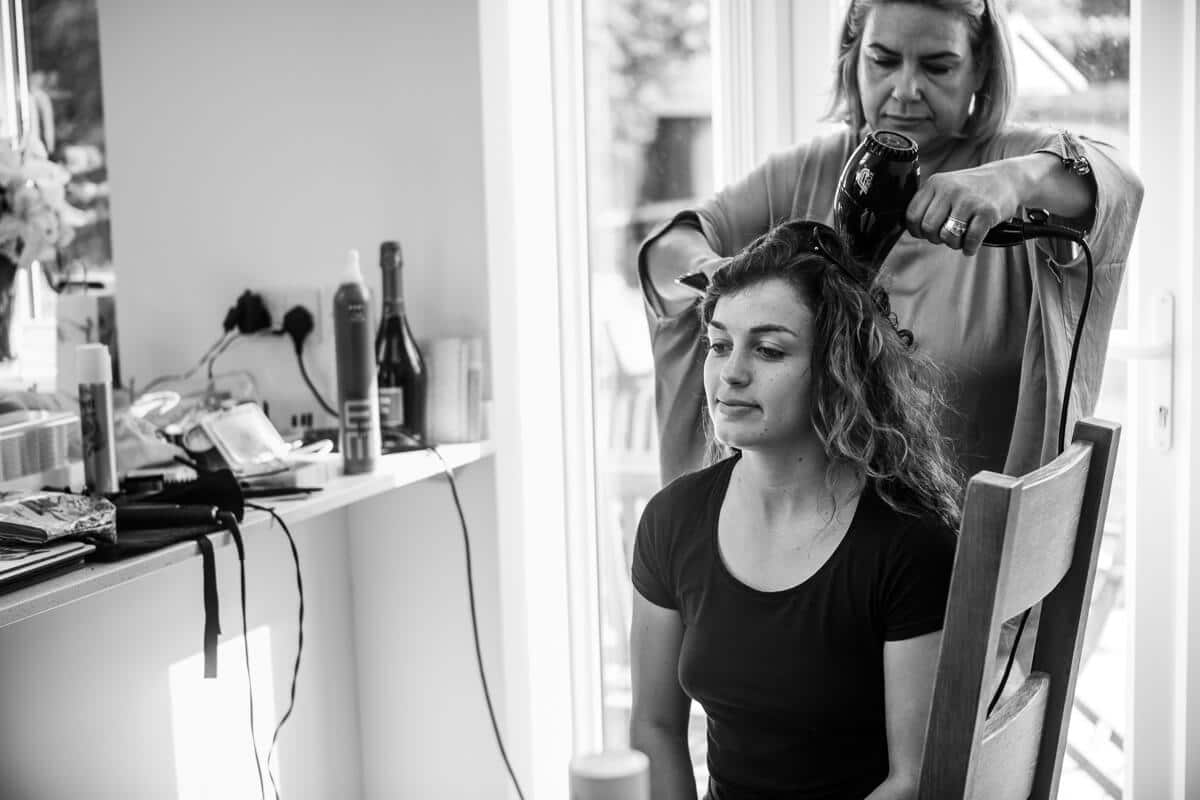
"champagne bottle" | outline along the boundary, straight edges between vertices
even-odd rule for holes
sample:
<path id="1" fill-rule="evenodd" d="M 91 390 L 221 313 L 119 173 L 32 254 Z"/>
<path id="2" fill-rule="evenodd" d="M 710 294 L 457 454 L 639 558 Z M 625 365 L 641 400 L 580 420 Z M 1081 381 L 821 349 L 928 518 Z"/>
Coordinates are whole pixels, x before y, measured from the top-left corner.
<path id="1" fill-rule="evenodd" d="M 381 420 L 386 449 L 410 449 L 416 445 L 425 445 L 427 440 L 426 417 L 427 373 L 423 357 L 411 330 L 405 310 L 401 278 L 402 258 L 399 242 L 385 240 L 380 247 L 380 266 L 382 271 L 383 303 L 381 317 L 375 343 L 381 411 Z"/>

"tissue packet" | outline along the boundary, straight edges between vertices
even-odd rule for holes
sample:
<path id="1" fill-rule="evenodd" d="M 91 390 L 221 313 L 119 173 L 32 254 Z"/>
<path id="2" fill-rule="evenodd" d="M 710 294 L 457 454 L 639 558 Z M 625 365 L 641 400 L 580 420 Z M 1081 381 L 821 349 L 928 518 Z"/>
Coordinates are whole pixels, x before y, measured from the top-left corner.
<path id="1" fill-rule="evenodd" d="M 116 541 L 115 506 L 111 501 L 103 498 L 44 490 L 29 491 L 0 491 L 0 544 L 39 545 L 66 538 L 71 538 L 110 543 Z"/>

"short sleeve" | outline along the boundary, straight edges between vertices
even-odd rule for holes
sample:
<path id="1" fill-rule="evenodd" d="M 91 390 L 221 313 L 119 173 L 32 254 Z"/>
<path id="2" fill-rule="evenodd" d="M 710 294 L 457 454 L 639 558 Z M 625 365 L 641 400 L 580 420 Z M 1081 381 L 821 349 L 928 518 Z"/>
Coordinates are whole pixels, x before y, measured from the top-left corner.
<path id="1" fill-rule="evenodd" d="M 703 366 L 706 352 L 701 339 L 702 330 L 698 298 L 674 315 L 664 314 L 662 299 L 650 278 L 646 255 L 647 247 L 668 229 L 677 224 L 699 227 L 694 212 L 683 211 L 650 236 L 639 251 L 639 279 L 644 295 L 655 376 L 655 408 L 658 433 L 660 476 L 664 483 L 703 466 L 705 456 Z"/>
<path id="2" fill-rule="evenodd" d="M 785 202 L 791 195 L 789 188 L 796 180 L 795 170 L 787 168 L 792 161 L 776 154 L 739 181 L 726 187 L 693 208 L 684 209 L 652 230 L 639 246 L 637 256 L 637 270 L 645 301 L 654 318 L 664 318 L 663 303 L 658 289 L 651 278 L 648 257 L 650 246 L 669 231 L 681 227 L 691 228 L 701 233 L 714 257 L 731 257 L 774 224 L 790 217 L 790 209 Z M 698 252 L 688 252 L 656 254 L 668 274 L 682 275 L 695 269 Z"/>
<path id="3" fill-rule="evenodd" d="M 687 209 L 677 213 L 675 216 L 655 227 L 639 246 L 637 257 L 637 273 L 647 311 L 650 315 L 649 321 L 652 328 L 661 320 L 668 320 L 696 316 L 695 307 L 698 301 L 673 317 L 667 316 L 664 311 L 663 301 L 659 291 L 651 277 L 648 255 L 649 247 L 670 230 L 679 227 L 686 227 L 703 233 L 702 226 L 694 210 Z M 681 275 L 688 271 L 688 264 L 675 262 L 672 271 Z"/>
<path id="4" fill-rule="evenodd" d="M 885 569 L 882 600 L 884 639 L 888 641 L 903 640 L 940 630 L 943 626 L 957 535 L 946 527 L 932 523 L 921 523 L 897 532 Z"/>
<path id="5" fill-rule="evenodd" d="M 639 521 L 636 535 L 631 573 L 633 587 L 646 599 L 658 606 L 670 609 L 678 609 L 669 563 L 670 550 L 669 531 L 659 520 L 655 512 L 657 504 L 652 500 L 647 506 Z"/>
<path id="6" fill-rule="evenodd" d="M 1097 265 L 1122 264 L 1126 261 L 1144 192 L 1143 184 L 1118 151 L 1102 142 L 1064 130 L 1047 146 L 1036 151 L 1054 154 L 1062 160 L 1064 168 L 1089 178 L 1095 186 L 1097 201 L 1089 224 L 1082 226 L 1088 243 L 1095 256 Z M 1081 255 L 1075 261 L 1082 262 Z"/>

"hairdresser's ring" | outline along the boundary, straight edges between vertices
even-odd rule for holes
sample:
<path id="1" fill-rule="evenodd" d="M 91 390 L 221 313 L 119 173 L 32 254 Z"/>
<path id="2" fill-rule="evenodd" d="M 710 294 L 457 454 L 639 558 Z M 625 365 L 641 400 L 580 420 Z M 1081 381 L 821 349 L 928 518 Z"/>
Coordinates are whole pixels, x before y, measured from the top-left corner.
<path id="1" fill-rule="evenodd" d="M 968 222 L 957 218 L 953 216 L 949 216 L 942 228 L 954 236 L 961 237 L 967 232 L 969 226 Z"/>

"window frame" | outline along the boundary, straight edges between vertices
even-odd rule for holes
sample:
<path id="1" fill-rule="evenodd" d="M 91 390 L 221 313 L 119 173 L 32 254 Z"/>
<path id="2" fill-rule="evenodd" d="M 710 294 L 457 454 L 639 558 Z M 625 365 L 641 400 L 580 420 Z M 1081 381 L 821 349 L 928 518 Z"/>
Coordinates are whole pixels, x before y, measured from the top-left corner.
<path id="1" fill-rule="evenodd" d="M 3 82 L 4 100 L 4 124 L 0 134 L 9 140 L 14 148 L 23 141 L 30 123 L 30 98 L 24 12 L 24 4 L 19 0 L 0 0 L 0 78 Z"/>
<path id="2" fill-rule="evenodd" d="M 1154 449 L 1140 431 L 1150 429 L 1151 409 L 1140 407 L 1136 393 L 1152 365 L 1133 364 L 1130 380 L 1134 412 L 1125 439 L 1133 448 L 1129 465 L 1136 499 L 1131 517 L 1138 532 L 1130 547 L 1131 597 L 1128 692 L 1128 714 L 1131 748 L 1125 785 L 1134 798 L 1182 798 L 1200 796 L 1200 586 L 1200 547 L 1192 546 L 1200 519 L 1200 497 L 1188 489 L 1200 479 L 1200 425 L 1200 373 L 1196 369 L 1200 335 L 1192 310 L 1200 296 L 1197 279 L 1196 188 L 1199 179 L 1194 144 L 1200 123 L 1196 86 L 1200 76 L 1197 48 L 1200 30 L 1195 0 L 1131 0 L 1131 160 L 1147 186 L 1130 263 L 1156 268 L 1130 269 L 1127 280 L 1131 297 L 1130 330 L 1140 332 L 1151 309 L 1147 299 L 1164 290 L 1176 296 L 1174 368 L 1175 441 L 1166 453 Z"/>
<path id="3" fill-rule="evenodd" d="M 788 0 L 713 0 L 712 22 L 714 106 L 713 111 L 714 146 L 716 161 L 714 175 L 717 185 L 723 185 L 748 173 L 771 153 L 816 134 L 820 126 L 812 109 L 827 110 L 830 104 L 836 39 L 843 0 L 811 0 L 802 5 Z"/>

